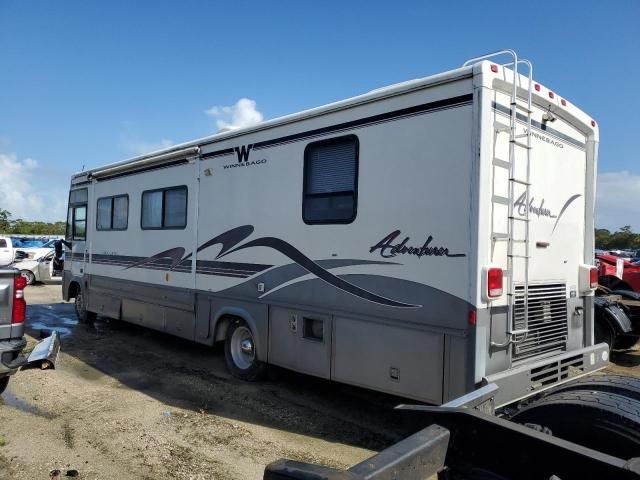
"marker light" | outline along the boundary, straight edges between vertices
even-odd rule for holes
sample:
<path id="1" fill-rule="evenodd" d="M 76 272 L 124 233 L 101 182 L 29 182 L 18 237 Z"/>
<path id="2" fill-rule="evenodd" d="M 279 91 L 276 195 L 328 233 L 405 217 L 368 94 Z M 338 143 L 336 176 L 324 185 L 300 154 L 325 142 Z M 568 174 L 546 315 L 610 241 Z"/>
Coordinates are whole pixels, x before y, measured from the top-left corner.
<path id="1" fill-rule="evenodd" d="M 497 73 L 498 71 L 498 66 L 494 64 L 492 64 L 490 68 L 493 73 Z"/>

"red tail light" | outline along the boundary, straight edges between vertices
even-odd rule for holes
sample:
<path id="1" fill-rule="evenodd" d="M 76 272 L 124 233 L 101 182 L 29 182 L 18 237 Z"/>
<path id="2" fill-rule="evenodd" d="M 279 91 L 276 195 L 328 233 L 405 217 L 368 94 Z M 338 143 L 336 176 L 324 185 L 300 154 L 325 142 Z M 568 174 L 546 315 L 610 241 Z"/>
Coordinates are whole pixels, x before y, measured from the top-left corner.
<path id="1" fill-rule="evenodd" d="M 503 292 L 503 270 L 500 268 L 490 268 L 487 272 L 487 298 L 496 298 L 502 296 Z"/>
<path id="2" fill-rule="evenodd" d="M 20 275 L 19 275 L 14 278 L 14 290 L 13 307 L 12 324 L 24 323 L 26 316 L 26 302 L 24 298 L 24 289 L 27 284 L 26 279 Z"/>
<path id="3" fill-rule="evenodd" d="M 590 282 L 590 288 L 595 290 L 598 286 L 598 268 L 594 267 L 590 269 L 590 276 L 589 274 Z"/>
<path id="4" fill-rule="evenodd" d="M 471 326 L 475 326 L 477 322 L 477 315 L 476 310 L 470 310 L 468 316 L 468 324 Z"/>

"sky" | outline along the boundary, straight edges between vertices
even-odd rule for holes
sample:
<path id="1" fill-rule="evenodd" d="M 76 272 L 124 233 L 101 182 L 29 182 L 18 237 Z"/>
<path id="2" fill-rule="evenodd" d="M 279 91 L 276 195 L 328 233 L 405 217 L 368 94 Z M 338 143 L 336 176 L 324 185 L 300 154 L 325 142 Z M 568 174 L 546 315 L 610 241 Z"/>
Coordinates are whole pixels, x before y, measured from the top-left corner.
<path id="1" fill-rule="evenodd" d="M 460 66 L 467 58 L 510 47 L 534 63 L 536 79 L 591 115 L 601 127 L 596 225 L 614 230 L 626 224 L 640 232 L 640 160 L 636 142 L 640 141 L 640 97 L 636 86 L 640 77 L 640 0 L 613 0 L 606 2 L 587 0 L 546 3 L 406 1 L 305 1 L 235 2 L 142 0 L 76 1 L 0 0 L 0 206 L 19 218 L 50 221 L 64 220 L 70 174 L 86 168 L 99 166 L 211 134 L 223 128 L 249 124 L 339 100 L 400 81 L 431 75 Z"/>

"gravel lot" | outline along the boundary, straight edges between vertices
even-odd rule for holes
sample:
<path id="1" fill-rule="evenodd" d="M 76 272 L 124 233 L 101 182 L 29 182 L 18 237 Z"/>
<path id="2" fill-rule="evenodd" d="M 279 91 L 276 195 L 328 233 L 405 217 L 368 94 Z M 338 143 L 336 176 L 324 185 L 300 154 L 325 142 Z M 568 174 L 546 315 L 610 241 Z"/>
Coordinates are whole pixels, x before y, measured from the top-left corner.
<path id="1" fill-rule="evenodd" d="M 3 479 L 48 479 L 51 469 L 78 470 L 81 479 L 260 479 L 265 465 L 281 457 L 310 461 L 343 468 L 358 462 L 421 427 L 392 409 L 401 399 L 274 369 L 269 380 L 250 384 L 237 381 L 227 373 L 221 348 L 212 349 L 131 325 L 99 319 L 94 326 L 77 325 L 72 304 L 60 301 L 60 284 L 30 286 L 26 291 L 29 307 L 27 328 L 30 344 L 39 339 L 42 330 L 56 328 L 62 335 L 62 348 L 55 370 L 24 369 L 12 378 L 0 405 L 0 471 Z M 611 371 L 640 376 L 640 348 L 615 355 Z"/>

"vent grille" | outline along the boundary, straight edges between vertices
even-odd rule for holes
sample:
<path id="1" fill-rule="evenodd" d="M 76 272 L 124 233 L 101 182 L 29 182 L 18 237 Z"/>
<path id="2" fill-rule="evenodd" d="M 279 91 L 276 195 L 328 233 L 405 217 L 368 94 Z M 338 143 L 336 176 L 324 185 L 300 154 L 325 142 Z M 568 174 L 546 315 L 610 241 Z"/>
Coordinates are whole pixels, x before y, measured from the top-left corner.
<path id="1" fill-rule="evenodd" d="M 522 342 L 513 345 L 513 360 L 521 360 L 552 352 L 565 351 L 568 336 L 566 286 L 565 284 L 537 284 L 528 286 L 528 333 Z M 519 285 L 515 287 L 514 318 L 514 330 L 524 329 L 524 286 Z M 522 340 L 522 335 L 517 340 Z"/>

